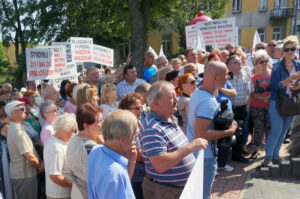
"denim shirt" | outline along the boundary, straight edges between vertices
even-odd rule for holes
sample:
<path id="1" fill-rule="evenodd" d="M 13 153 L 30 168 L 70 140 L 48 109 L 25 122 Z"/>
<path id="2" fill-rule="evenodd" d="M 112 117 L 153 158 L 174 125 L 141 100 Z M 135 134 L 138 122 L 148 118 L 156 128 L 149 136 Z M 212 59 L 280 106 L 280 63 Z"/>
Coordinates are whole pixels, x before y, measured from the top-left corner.
<path id="1" fill-rule="evenodd" d="M 281 82 L 283 80 L 284 80 L 290 76 L 285 66 L 285 60 L 284 58 L 274 64 L 273 65 L 271 76 L 270 84 L 271 86 L 271 100 L 276 100 L 276 92 L 280 91 L 281 92 L 285 93 L 287 87 L 284 87 Z M 298 72 L 300 71 L 300 62 L 297 60 L 293 60 L 293 62 L 295 66 L 295 71 Z"/>

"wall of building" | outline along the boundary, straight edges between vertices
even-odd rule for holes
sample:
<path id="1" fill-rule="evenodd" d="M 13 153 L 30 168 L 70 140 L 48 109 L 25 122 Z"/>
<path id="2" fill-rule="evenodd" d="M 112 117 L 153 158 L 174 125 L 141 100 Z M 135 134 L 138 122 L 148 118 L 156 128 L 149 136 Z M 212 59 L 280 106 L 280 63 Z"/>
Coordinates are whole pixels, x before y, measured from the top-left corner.
<path id="1" fill-rule="evenodd" d="M 292 22 L 292 18 L 276 19 L 271 19 L 271 12 L 274 7 L 274 0 L 268 0 L 268 5 L 266 11 L 259 11 L 259 0 L 242 0 L 242 8 L 241 12 L 235 13 L 232 12 L 232 0 L 226 6 L 226 17 L 236 17 L 236 23 L 240 30 L 240 44 L 246 48 L 252 48 L 252 44 L 255 31 L 262 28 L 265 30 L 265 42 L 269 41 L 273 39 L 273 26 L 280 26 L 282 29 L 282 39 L 287 36 L 291 34 Z M 288 7 L 293 8 L 293 4 L 294 0 L 288 0 Z"/>

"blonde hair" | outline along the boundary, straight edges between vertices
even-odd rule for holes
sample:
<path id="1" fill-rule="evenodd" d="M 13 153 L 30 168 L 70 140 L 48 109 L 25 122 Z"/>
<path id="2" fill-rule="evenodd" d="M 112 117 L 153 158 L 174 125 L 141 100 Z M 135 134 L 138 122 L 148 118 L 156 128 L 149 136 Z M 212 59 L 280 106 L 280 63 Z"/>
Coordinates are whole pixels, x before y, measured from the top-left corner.
<path id="1" fill-rule="evenodd" d="M 174 68 L 170 65 L 166 66 L 160 69 L 157 74 L 158 80 L 165 80 L 166 78 L 167 73 L 171 72 L 173 69 Z"/>
<path id="2" fill-rule="evenodd" d="M 289 44 L 291 44 L 297 46 L 299 45 L 299 42 L 297 36 L 293 35 L 289 35 L 291 36 L 288 36 L 284 39 L 283 44 L 284 42 L 283 47 L 284 47 Z"/>
<path id="3" fill-rule="evenodd" d="M 76 96 L 76 103 L 77 109 L 81 106 L 86 103 L 91 103 L 92 105 L 92 97 L 98 93 L 98 89 L 93 85 L 88 85 L 88 84 L 79 88 L 79 89 Z"/>
<path id="4" fill-rule="evenodd" d="M 267 52 L 266 51 L 261 49 L 261 50 L 256 51 L 253 55 L 253 59 L 255 66 L 258 62 L 258 60 L 267 59 L 269 60 L 270 58 Z"/>
<path id="5" fill-rule="evenodd" d="M 101 104 L 108 104 L 108 97 L 106 96 L 108 92 L 116 90 L 116 86 L 113 84 L 104 84 L 101 88 Z"/>

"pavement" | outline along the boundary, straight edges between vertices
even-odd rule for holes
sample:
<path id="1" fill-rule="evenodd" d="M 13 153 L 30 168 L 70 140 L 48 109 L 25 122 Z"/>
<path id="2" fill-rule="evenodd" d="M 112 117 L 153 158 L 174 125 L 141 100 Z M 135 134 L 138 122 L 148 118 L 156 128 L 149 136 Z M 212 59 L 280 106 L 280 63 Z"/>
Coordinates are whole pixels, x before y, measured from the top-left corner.
<path id="1" fill-rule="evenodd" d="M 211 199 L 295 199 L 300 199 L 300 179 L 294 179 L 290 178 L 286 179 L 280 178 L 277 179 L 273 178 L 264 178 L 266 179 L 259 178 L 255 178 L 251 177 L 251 173 L 255 171 L 255 169 L 261 165 L 263 161 L 264 153 L 265 152 L 261 151 L 258 158 L 249 164 L 245 164 L 232 161 L 228 163 L 236 169 L 232 172 L 226 172 L 218 170 L 219 174 L 216 177 L 213 185 Z M 282 157 L 288 156 L 286 149 L 286 145 L 284 145 L 280 153 Z"/>

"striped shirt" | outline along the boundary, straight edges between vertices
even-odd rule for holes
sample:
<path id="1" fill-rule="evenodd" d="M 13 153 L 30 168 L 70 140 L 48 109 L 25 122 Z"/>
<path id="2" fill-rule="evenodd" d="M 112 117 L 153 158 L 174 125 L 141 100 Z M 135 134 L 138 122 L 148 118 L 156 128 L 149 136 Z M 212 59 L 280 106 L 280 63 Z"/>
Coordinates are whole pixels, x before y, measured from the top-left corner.
<path id="1" fill-rule="evenodd" d="M 250 95 L 254 90 L 254 89 L 250 75 L 243 71 L 241 71 L 237 78 L 235 75 L 233 78 L 233 80 L 229 80 L 229 81 L 232 85 L 232 87 L 236 90 L 237 94 L 237 96 L 233 98 L 230 98 L 231 101 L 233 106 L 243 106 L 247 104 L 250 97 Z"/>
<path id="2" fill-rule="evenodd" d="M 147 174 L 154 179 L 160 182 L 171 184 L 178 186 L 184 186 L 187 180 L 195 162 L 195 158 L 193 154 L 188 155 L 175 166 L 172 168 L 162 173 L 155 171 L 150 162 L 149 157 L 176 151 L 188 144 L 187 138 L 179 126 L 175 123 L 171 123 L 165 120 L 153 112 L 150 112 L 142 121 L 141 136 L 143 155 Z"/>
<path id="3" fill-rule="evenodd" d="M 119 99 L 120 99 L 124 96 L 129 93 L 133 93 L 135 91 L 136 87 L 137 87 L 142 83 L 146 81 L 142 79 L 138 79 L 138 77 L 135 82 L 132 84 L 128 84 L 125 79 L 117 85 L 118 100 Z"/>

